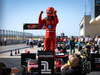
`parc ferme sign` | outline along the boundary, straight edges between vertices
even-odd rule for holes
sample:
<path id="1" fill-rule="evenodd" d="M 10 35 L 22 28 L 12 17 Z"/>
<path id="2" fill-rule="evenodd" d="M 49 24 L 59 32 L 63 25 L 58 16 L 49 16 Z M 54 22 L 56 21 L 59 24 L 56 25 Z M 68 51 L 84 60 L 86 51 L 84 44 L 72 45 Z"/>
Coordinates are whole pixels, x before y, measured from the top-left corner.
<path id="1" fill-rule="evenodd" d="M 39 65 L 38 69 L 39 67 L 38 71 L 39 75 L 54 75 L 54 51 L 38 51 L 38 58 L 39 56 L 38 61 L 38 67 Z"/>
<path id="2" fill-rule="evenodd" d="M 91 54 L 91 71 L 100 71 L 100 54 Z"/>

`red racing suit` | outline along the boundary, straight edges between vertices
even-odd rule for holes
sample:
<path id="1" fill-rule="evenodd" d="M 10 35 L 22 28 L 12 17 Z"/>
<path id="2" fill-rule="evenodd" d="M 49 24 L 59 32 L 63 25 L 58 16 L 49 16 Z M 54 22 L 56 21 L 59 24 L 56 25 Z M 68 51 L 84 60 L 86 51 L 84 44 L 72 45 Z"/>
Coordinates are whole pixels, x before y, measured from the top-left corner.
<path id="1" fill-rule="evenodd" d="M 55 12 L 54 16 L 50 17 L 48 17 L 41 19 L 42 14 L 39 15 L 39 19 L 38 20 L 39 24 L 44 24 L 46 29 L 46 31 L 44 43 L 45 51 L 49 51 L 51 45 L 51 51 L 54 51 L 55 53 L 56 43 L 56 28 L 57 24 L 59 21 L 58 22 L 58 18 Z"/>

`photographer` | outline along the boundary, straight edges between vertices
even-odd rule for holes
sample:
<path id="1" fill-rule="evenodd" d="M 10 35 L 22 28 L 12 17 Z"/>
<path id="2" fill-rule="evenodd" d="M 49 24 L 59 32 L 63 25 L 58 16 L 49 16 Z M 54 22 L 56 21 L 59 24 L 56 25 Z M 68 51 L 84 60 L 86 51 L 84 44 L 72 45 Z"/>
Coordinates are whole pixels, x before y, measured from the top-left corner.
<path id="1" fill-rule="evenodd" d="M 71 55 L 70 54 L 68 63 L 64 65 L 61 67 L 61 71 L 62 75 L 84 75 L 82 74 L 81 74 L 81 70 L 79 65 L 78 67 L 79 62 L 79 58 L 74 54 L 75 55 Z M 86 75 L 86 74 L 87 73 L 83 74 Z"/>
<path id="2" fill-rule="evenodd" d="M 97 42 L 97 44 L 99 48 L 99 54 L 100 52 L 100 35 Z"/>
<path id="3" fill-rule="evenodd" d="M 0 62 L 0 75 L 10 75 L 12 73 L 18 73 L 20 71 L 16 68 L 6 68 L 6 65 L 4 63 Z"/>

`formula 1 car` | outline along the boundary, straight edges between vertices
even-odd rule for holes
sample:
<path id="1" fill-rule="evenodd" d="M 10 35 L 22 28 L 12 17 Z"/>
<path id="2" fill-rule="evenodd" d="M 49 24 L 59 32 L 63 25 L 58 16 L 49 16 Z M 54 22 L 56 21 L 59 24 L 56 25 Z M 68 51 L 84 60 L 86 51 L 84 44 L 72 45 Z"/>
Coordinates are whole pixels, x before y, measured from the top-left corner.
<path id="1" fill-rule="evenodd" d="M 57 52 L 56 53 L 56 58 L 58 59 L 55 60 L 55 64 L 54 63 L 54 54 L 52 55 L 50 54 L 54 51 L 40 51 L 40 53 L 43 55 L 39 55 L 39 52 L 38 54 L 38 59 L 36 59 L 36 53 L 28 53 L 30 54 L 22 53 L 21 56 L 21 65 L 24 69 L 24 71 L 22 75 L 38 75 L 39 73 L 39 68 L 40 70 L 39 66 L 40 64 L 41 66 L 40 62 L 41 63 L 43 64 L 41 65 L 45 65 L 44 68 L 45 66 L 46 68 L 46 63 L 48 66 L 49 63 L 51 66 L 47 68 L 49 68 L 49 70 L 52 66 L 53 68 L 54 69 L 54 66 L 59 66 L 60 68 L 61 66 L 61 65 L 65 63 L 66 59 L 68 58 L 67 54 L 65 55 L 64 53 L 60 52 L 61 53 Z M 55 73 L 52 75 L 61 75 L 57 72 L 53 72 Z M 42 63 L 42 61 L 46 62 L 45 64 L 43 63 Z M 53 65 L 50 64 L 53 64 L 55 65 L 53 66 Z M 53 60 L 49 60 L 52 59 L 53 59 Z M 43 66 L 42 67 L 40 68 L 43 68 Z M 51 63 L 52 61 L 53 63 Z M 44 69 L 41 70 L 42 71 Z M 45 75 L 47 75 L 46 73 Z M 58 61 L 59 60 L 61 61 Z"/>
<path id="2" fill-rule="evenodd" d="M 65 44 L 67 43 L 63 41 L 63 43 L 61 40 L 60 42 L 57 42 L 56 46 L 57 44 L 57 48 L 58 50 L 62 50 L 62 52 L 65 52 L 63 53 L 67 52 L 67 49 L 68 45 Z"/>

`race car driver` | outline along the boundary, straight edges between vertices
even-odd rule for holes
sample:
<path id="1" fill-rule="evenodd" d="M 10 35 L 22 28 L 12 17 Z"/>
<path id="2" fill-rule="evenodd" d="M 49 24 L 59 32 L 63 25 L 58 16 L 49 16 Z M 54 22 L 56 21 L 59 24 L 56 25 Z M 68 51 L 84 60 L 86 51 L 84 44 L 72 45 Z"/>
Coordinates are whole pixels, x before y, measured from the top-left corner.
<path id="1" fill-rule="evenodd" d="M 56 43 L 56 28 L 58 21 L 59 23 L 58 18 L 56 14 L 57 13 L 56 9 L 55 11 L 53 7 L 48 7 L 46 11 L 47 17 L 46 17 L 42 19 L 42 15 L 43 11 L 40 12 L 39 19 L 38 20 L 39 24 L 41 24 L 45 25 L 46 31 L 44 43 L 45 51 L 49 51 L 50 49 L 50 45 L 51 47 L 51 51 L 54 51 L 55 53 Z"/>

